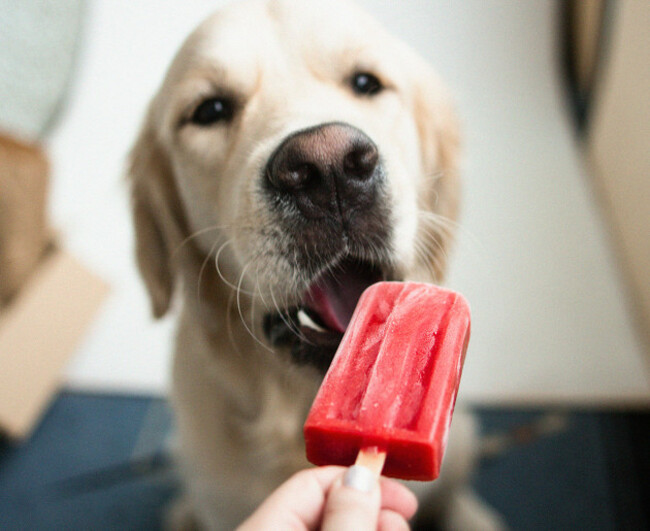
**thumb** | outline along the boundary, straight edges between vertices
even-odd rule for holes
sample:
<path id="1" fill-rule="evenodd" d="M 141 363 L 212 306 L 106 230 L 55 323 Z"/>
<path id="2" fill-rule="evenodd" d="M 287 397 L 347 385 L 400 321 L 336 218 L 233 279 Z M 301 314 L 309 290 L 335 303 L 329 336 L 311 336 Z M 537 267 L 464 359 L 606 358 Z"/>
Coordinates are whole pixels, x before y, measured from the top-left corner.
<path id="1" fill-rule="evenodd" d="M 381 502 L 381 496 L 378 479 L 372 471 L 364 466 L 354 465 L 346 470 L 345 474 L 333 484 L 329 492 L 324 510 L 321 530 L 326 531 L 344 530 L 376 531 Z"/>

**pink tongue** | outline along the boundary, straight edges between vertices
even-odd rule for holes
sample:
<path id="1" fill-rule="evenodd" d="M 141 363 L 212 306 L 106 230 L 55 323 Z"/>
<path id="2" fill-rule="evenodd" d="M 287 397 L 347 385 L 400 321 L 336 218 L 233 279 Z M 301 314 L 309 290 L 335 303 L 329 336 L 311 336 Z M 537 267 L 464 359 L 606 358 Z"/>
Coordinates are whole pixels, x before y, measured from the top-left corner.
<path id="1" fill-rule="evenodd" d="M 363 271 L 361 267 L 357 268 L 352 267 L 326 275 L 317 280 L 309 289 L 305 297 L 305 305 L 310 309 L 316 312 L 326 326 L 332 330 L 344 333 L 350 321 L 362 292 L 371 284 L 379 280 L 378 275 L 372 275 L 367 271 Z"/>

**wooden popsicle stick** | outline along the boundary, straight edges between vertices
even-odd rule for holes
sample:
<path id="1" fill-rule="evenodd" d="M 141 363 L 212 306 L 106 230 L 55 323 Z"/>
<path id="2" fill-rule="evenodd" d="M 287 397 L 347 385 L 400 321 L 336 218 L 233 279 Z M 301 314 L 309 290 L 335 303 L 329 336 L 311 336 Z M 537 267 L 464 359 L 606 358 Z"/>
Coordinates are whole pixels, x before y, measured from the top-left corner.
<path id="1" fill-rule="evenodd" d="M 355 462 L 355 465 L 363 466 L 369 469 L 378 477 L 380 476 L 386 459 L 386 451 L 376 446 L 372 446 L 366 447 L 360 449 Z"/>

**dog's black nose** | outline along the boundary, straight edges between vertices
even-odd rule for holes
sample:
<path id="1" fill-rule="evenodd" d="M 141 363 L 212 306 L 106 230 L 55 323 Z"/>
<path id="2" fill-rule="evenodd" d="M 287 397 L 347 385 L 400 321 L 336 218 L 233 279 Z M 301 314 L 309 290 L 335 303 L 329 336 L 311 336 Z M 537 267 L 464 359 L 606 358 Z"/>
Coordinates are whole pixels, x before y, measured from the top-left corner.
<path id="1" fill-rule="evenodd" d="M 371 206 L 376 194 L 376 188 L 381 178 L 381 171 L 377 147 L 367 135 L 360 130 L 350 125 L 339 123 L 328 123 L 294 133 L 285 139 L 272 155 L 266 169 L 266 179 L 274 191 L 293 199 L 304 215 L 311 218 L 316 218 L 333 213 L 345 216 L 347 211 Z"/>

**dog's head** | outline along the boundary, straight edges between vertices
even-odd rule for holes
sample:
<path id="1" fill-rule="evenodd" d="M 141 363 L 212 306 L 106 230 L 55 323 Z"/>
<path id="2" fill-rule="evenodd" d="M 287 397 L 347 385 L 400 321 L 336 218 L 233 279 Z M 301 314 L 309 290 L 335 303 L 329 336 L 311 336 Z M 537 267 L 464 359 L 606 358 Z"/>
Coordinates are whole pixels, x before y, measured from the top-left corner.
<path id="1" fill-rule="evenodd" d="M 187 290 L 186 298 L 197 297 L 196 284 L 206 269 L 218 271 L 213 284 L 236 291 L 240 317 L 252 332 L 263 329 L 268 344 L 290 346 L 294 360 L 327 368 L 363 288 L 381 279 L 442 280 L 450 237 L 450 219 L 455 217 L 457 205 L 456 155 L 457 126 L 447 93 L 428 65 L 353 5 L 331 1 L 265 0 L 238 3 L 208 19 L 190 36 L 174 60 L 150 108 L 130 163 L 139 264 L 158 316 L 167 312 L 175 280 L 181 278 Z M 179 258 L 191 247 L 192 261 Z M 252 309 L 244 317 L 242 303 Z"/>

